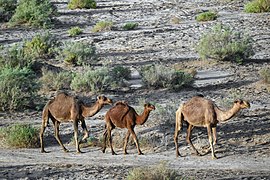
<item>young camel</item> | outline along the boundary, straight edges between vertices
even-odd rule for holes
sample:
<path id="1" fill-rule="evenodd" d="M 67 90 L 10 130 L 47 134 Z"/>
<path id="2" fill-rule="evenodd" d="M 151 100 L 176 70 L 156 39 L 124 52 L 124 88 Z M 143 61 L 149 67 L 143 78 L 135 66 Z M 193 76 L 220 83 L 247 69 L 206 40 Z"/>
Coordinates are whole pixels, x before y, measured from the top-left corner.
<path id="1" fill-rule="evenodd" d="M 233 117 L 236 113 L 242 109 L 251 107 L 250 106 L 249 102 L 241 100 L 236 100 L 233 105 L 231 109 L 227 111 L 224 111 L 218 108 L 212 101 L 205 98 L 201 96 L 195 96 L 185 103 L 180 106 L 176 113 L 176 121 L 174 139 L 176 150 L 176 157 L 180 156 L 178 148 L 178 138 L 179 132 L 182 128 L 183 120 L 187 123 L 188 127 L 187 128 L 187 132 L 186 141 L 191 147 L 197 155 L 201 155 L 195 148 L 191 141 L 192 130 L 194 126 L 201 127 L 206 127 L 208 132 L 208 137 L 212 154 L 212 159 L 217 159 L 216 154 L 215 156 L 214 146 L 217 140 L 216 133 L 216 127 L 219 122 L 225 122 Z"/>
<path id="2" fill-rule="evenodd" d="M 96 101 L 94 105 L 90 107 L 85 105 L 74 97 L 67 94 L 63 92 L 57 94 L 55 98 L 47 102 L 43 110 L 42 119 L 42 124 L 40 132 L 40 137 L 41 151 L 42 153 L 47 152 L 44 150 L 43 135 L 46 128 L 50 117 L 52 121 L 54 126 L 55 137 L 58 142 L 64 151 L 69 152 L 64 146 L 59 136 L 59 126 L 61 122 L 68 122 L 72 121 L 74 126 L 74 136 L 76 145 L 76 149 L 77 153 L 81 152 L 79 147 L 78 136 L 78 124 L 80 120 L 84 135 L 84 136 L 80 142 L 84 140 L 88 137 L 88 131 L 85 122 L 85 118 L 91 116 L 89 117 L 93 116 L 99 112 L 102 107 L 107 104 L 112 104 L 112 100 L 104 96 L 98 96 Z"/>
<path id="3" fill-rule="evenodd" d="M 143 154 L 140 149 L 137 137 L 134 131 L 135 126 L 138 125 L 143 125 L 147 120 L 151 111 L 155 110 L 155 106 L 149 103 L 145 104 L 143 113 L 139 116 L 134 109 L 126 103 L 121 101 L 116 103 L 114 107 L 113 107 L 106 113 L 105 118 L 106 124 L 106 128 L 103 135 L 104 146 L 103 149 L 103 153 L 105 153 L 106 147 L 106 143 L 107 137 L 108 137 L 112 155 L 116 155 L 116 154 L 113 149 L 112 145 L 112 141 L 111 132 L 115 127 L 123 128 L 127 128 L 129 130 L 128 131 L 125 138 L 124 147 L 124 154 L 128 154 L 127 151 L 127 145 L 129 138 L 130 134 L 131 134 L 133 138 L 137 148 L 138 154 L 141 155 Z"/>

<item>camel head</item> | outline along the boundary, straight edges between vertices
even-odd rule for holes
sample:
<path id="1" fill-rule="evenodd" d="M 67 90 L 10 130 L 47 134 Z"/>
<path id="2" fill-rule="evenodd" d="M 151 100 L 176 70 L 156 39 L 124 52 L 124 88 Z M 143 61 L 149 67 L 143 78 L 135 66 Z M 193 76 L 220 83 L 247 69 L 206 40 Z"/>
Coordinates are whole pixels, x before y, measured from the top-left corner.
<path id="1" fill-rule="evenodd" d="M 97 102 L 102 105 L 106 105 L 107 104 L 111 105 L 113 102 L 112 100 L 104 96 L 98 96 L 97 98 Z"/>
<path id="2" fill-rule="evenodd" d="M 250 103 L 247 101 L 245 101 L 240 99 L 235 101 L 234 102 L 234 107 L 235 105 L 241 108 L 242 109 L 246 108 L 250 108 Z"/>
<path id="3" fill-rule="evenodd" d="M 149 103 L 145 103 L 147 104 L 144 104 L 144 108 L 148 110 L 149 111 L 155 110 L 155 106 Z"/>

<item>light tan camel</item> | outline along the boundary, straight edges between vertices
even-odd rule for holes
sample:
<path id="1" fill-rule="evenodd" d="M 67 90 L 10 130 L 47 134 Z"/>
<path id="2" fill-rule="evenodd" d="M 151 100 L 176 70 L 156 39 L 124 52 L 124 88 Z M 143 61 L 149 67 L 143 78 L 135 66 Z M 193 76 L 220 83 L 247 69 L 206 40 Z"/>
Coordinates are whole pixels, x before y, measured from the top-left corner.
<path id="1" fill-rule="evenodd" d="M 43 110 L 42 119 L 42 124 L 40 132 L 40 136 L 41 152 L 47 152 L 44 150 L 43 135 L 46 128 L 50 117 L 52 121 L 54 126 L 55 137 L 58 142 L 64 151 L 69 152 L 64 146 L 59 136 L 59 126 L 61 122 L 73 122 L 74 128 L 74 135 L 76 146 L 76 150 L 79 154 L 81 152 L 79 147 L 78 136 L 78 124 L 80 120 L 84 135 L 84 136 L 80 142 L 84 140 L 88 137 L 88 131 L 85 122 L 85 118 L 91 116 L 89 117 L 93 116 L 99 112 L 102 107 L 107 104 L 112 104 L 112 100 L 104 96 L 97 96 L 97 100 L 93 106 L 87 106 L 83 103 L 79 101 L 74 97 L 67 94 L 63 92 L 57 94 L 55 98 L 47 102 Z"/>
<path id="2" fill-rule="evenodd" d="M 206 127 L 208 132 L 208 137 L 212 154 L 212 160 L 217 158 L 215 154 L 214 147 L 217 141 L 216 134 L 216 127 L 219 122 L 225 122 L 233 117 L 236 113 L 242 109 L 251 107 L 250 106 L 249 102 L 241 100 L 236 100 L 233 105 L 231 109 L 227 111 L 224 111 L 218 108 L 212 101 L 205 98 L 201 96 L 195 96 L 185 103 L 180 106 L 176 113 L 176 121 L 174 139 L 176 150 L 176 157 L 180 156 L 178 148 L 178 136 L 179 132 L 182 128 L 183 121 L 187 122 L 187 132 L 186 141 L 192 148 L 197 155 L 201 155 L 195 148 L 191 140 L 192 129 L 196 126 L 199 127 Z"/>
<path id="3" fill-rule="evenodd" d="M 119 101 L 121 102 L 118 102 L 106 113 L 105 118 L 106 124 L 106 128 L 103 135 L 104 146 L 103 149 L 103 154 L 104 152 L 105 154 L 107 137 L 108 137 L 112 155 L 116 154 L 113 149 L 112 145 L 112 141 L 111 132 L 115 127 L 123 128 L 127 128 L 129 130 L 128 131 L 125 138 L 124 147 L 124 154 L 128 154 L 127 151 L 127 145 L 129 138 L 130 134 L 131 134 L 133 138 L 136 145 L 137 149 L 139 155 L 143 154 L 140 149 L 137 137 L 134 131 L 135 126 L 138 125 L 143 125 L 147 120 L 151 111 L 155 110 L 155 106 L 149 103 L 145 104 L 143 113 L 140 115 L 137 114 L 133 107 L 130 106 L 126 103 Z"/>

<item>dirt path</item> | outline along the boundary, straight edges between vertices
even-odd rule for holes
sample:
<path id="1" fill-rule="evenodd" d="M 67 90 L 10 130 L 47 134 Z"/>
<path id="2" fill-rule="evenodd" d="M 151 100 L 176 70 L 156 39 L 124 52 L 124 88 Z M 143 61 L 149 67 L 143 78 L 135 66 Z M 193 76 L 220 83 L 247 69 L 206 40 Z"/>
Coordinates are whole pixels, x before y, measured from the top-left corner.
<path id="1" fill-rule="evenodd" d="M 223 157 L 217 160 L 211 160 L 210 156 L 197 157 L 195 156 L 190 156 L 175 158 L 173 149 L 162 153 L 146 153 L 145 155 L 141 156 L 134 154 L 126 155 L 120 154 L 116 156 L 113 156 L 109 153 L 103 154 L 99 148 L 84 149 L 84 153 L 80 154 L 76 154 L 74 148 L 70 153 L 66 153 L 59 151 L 59 147 L 50 147 L 51 152 L 46 154 L 41 154 L 38 149 L 7 150 L 0 149 L 1 154 L 0 167 L 1 172 L 0 177 L 1 179 L 34 178 L 58 178 L 79 179 L 84 178 L 88 179 L 92 177 L 96 179 L 123 179 L 128 172 L 128 169 L 142 165 L 146 167 L 157 165 L 162 162 L 167 162 L 168 167 L 176 169 L 180 175 L 185 176 L 193 177 L 201 179 L 214 179 L 218 178 L 223 179 L 243 179 L 243 177 L 250 179 L 270 179 L 270 174 L 269 170 L 270 164 L 270 157 L 233 156 Z M 107 176 L 103 177 L 100 177 L 100 173 Z"/>

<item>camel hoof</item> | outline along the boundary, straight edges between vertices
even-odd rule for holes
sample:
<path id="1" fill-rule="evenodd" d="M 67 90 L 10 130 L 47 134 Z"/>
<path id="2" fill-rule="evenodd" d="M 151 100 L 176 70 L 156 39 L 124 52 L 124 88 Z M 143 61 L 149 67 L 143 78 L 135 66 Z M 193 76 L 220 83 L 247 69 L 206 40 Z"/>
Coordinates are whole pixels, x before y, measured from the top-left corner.
<path id="1" fill-rule="evenodd" d="M 218 157 L 214 156 L 212 156 L 212 160 L 218 159 Z"/>
<path id="2" fill-rule="evenodd" d="M 140 152 L 139 151 L 138 155 L 144 155 L 144 153 Z"/>
<path id="3" fill-rule="evenodd" d="M 64 149 L 64 152 L 67 153 L 70 151 L 68 149 Z"/>
<path id="4" fill-rule="evenodd" d="M 118 155 L 114 152 L 112 152 L 112 155 Z"/>
<path id="5" fill-rule="evenodd" d="M 124 152 L 125 156 L 126 155 L 130 154 L 128 152 Z"/>
<path id="6" fill-rule="evenodd" d="M 41 153 L 49 153 L 47 151 L 43 150 L 41 150 Z"/>

